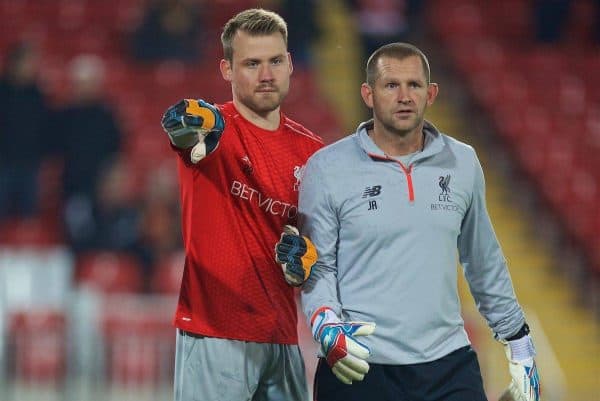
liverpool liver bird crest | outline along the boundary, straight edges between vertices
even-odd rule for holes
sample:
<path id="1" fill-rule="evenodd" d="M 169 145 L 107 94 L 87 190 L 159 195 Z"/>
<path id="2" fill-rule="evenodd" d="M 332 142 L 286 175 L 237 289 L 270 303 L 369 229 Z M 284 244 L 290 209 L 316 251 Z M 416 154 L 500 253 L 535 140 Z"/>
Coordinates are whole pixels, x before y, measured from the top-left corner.
<path id="1" fill-rule="evenodd" d="M 444 177 L 442 176 L 439 177 L 439 185 L 442 190 L 442 195 L 448 195 L 450 191 L 449 185 L 451 177 L 449 174 Z"/>

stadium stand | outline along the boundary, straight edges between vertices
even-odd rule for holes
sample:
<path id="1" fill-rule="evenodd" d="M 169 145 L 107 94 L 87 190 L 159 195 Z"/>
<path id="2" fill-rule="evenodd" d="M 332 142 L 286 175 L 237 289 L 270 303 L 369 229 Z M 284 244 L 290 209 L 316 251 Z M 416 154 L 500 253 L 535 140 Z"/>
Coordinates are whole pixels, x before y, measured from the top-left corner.
<path id="1" fill-rule="evenodd" d="M 593 227 L 600 225 L 600 216 L 594 202 L 600 196 L 600 162 L 597 156 L 600 133 L 597 121 L 600 114 L 600 85 L 597 72 L 600 60 L 597 43 L 592 41 L 592 32 L 594 13 L 592 1 L 572 2 L 571 16 L 564 40 L 556 45 L 538 44 L 533 37 L 533 3 L 525 1 L 514 0 L 485 4 L 471 0 L 449 1 L 435 1 L 431 18 L 432 26 L 437 28 L 437 36 L 447 47 L 456 68 L 480 105 L 492 118 L 498 131 L 513 151 L 523 171 L 537 187 L 546 202 L 559 217 L 568 233 L 585 251 L 592 269 L 600 273 L 600 255 L 597 236 L 593 232 Z"/>
<path id="2" fill-rule="evenodd" d="M 60 207 L 60 162 L 51 159 L 44 164 L 40 178 L 41 215 L 31 220 L 11 220 L 0 223 L 0 361 L 0 399 L 20 399 L 4 385 L 7 378 L 54 385 L 83 376 L 101 389 L 95 398 L 86 390 L 79 399 L 107 399 L 105 386 L 151 387 L 150 399 L 158 399 L 156 385 L 171 381 L 174 338 L 171 322 L 182 266 L 180 252 L 158 260 L 151 279 L 151 294 L 142 293 L 143 274 L 138 262 L 127 255 L 100 252 L 75 256 L 64 250 Z M 474 0 L 432 0 L 427 4 L 429 23 L 450 54 L 452 62 L 483 111 L 487 113 L 527 177 L 561 221 L 572 239 L 583 247 L 596 271 L 600 273 L 600 212 L 595 205 L 600 193 L 600 89 L 600 54 L 588 39 L 593 23 L 593 1 L 576 1 L 568 27 L 568 48 L 536 45 L 532 39 L 531 1 L 513 0 L 481 2 Z M 235 12 L 258 3 L 252 0 L 216 0 L 206 3 L 206 13 L 211 16 L 203 37 L 203 59 L 193 65 L 171 60 L 151 65 L 136 63 L 129 54 L 129 38 L 141 18 L 147 0 L 95 0 L 0 0 L 0 65 L 10 45 L 24 38 L 39 42 L 44 57 L 40 81 L 55 107 L 67 101 L 67 76 L 63 66 L 80 53 L 98 54 L 107 64 L 107 94 L 119 114 L 126 139 L 122 155 L 135 178 L 134 191 L 141 197 L 151 169 L 174 161 L 158 122 L 166 106 L 183 97 L 201 96 L 216 103 L 228 99 L 230 89 L 218 73 L 220 26 Z M 285 111 L 330 142 L 355 127 L 355 118 L 365 111 L 359 103 L 356 108 L 359 56 L 352 42 L 357 38 L 349 13 L 340 0 L 319 2 L 318 22 L 323 26 L 323 46 L 317 46 L 316 59 L 329 74 L 319 77 L 317 71 L 299 68 L 294 71 L 291 93 L 285 104 Z M 550 305 L 539 314 L 553 334 L 576 335 L 577 340 L 558 348 L 558 356 L 564 367 L 574 367 L 567 378 L 569 388 L 581 387 L 580 395 L 562 399 L 587 401 L 593 392 L 597 360 L 593 361 L 597 331 L 584 313 L 574 312 L 564 305 L 570 302 L 561 277 L 541 278 L 541 261 L 549 258 L 523 234 L 523 219 L 506 210 L 502 199 L 496 199 L 491 209 L 498 209 L 498 233 L 505 233 L 507 254 L 522 257 L 528 271 L 514 274 L 525 304 Z M 490 336 L 467 316 L 468 329 L 478 346 Z M 299 326 L 306 357 L 312 358 L 316 351 L 302 320 Z M 492 371 L 505 370 L 503 355 L 496 359 L 481 359 Z M 48 399 L 44 388 L 30 399 Z M 570 332 L 559 331 L 570 316 Z M 547 296 L 537 298 L 530 294 L 543 294 L 543 285 L 549 288 Z M 582 351 L 579 342 L 592 344 Z M 542 363 L 552 364 L 556 361 L 542 358 Z M 329 98 L 320 92 L 327 87 Z"/>
<path id="3" fill-rule="evenodd" d="M 142 287 L 141 267 L 137 261 L 130 255 L 122 253 L 100 251 L 96 252 L 91 251 L 80 255 L 77 259 L 76 268 L 77 274 L 76 283 L 80 286 L 87 286 L 96 291 L 104 293 L 132 293 L 139 292 Z"/>
<path id="4" fill-rule="evenodd" d="M 64 382 L 68 364 L 67 336 L 69 320 L 68 305 L 72 285 L 73 258 L 65 248 L 53 246 L 42 246 L 38 239 L 34 238 L 30 243 L 4 244 L 0 245 L 0 343 L 0 360 L 5 361 L 0 370 L 13 380 L 26 384 L 44 383 L 58 389 Z M 31 237 L 20 237 L 19 240 L 32 239 Z"/>
<path id="5" fill-rule="evenodd" d="M 172 378 L 175 333 L 171 324 L 183 267 L 182 255 L 178 252 L 161 258 L 149 274 L 132 254 L 96 249 L 78 255 L 66 249 L 62 208 L 61 179 L 64 166 L 59 158 L 53 157 L 43 163 L 40 173 L 40 212 L 31 219 L 11 219 L 0 222 L 0 298 L 0 352 L 1 360 L 10 362 L 0 364 L 0 398 L 10 400 L 20 395 L 10 383 L 25 383 L 25 390 L 46 383 L 57 385 L 60 393 L 69 380 L 81 381 L 83 399 L 89 399 L 97 381 L 112 386 L 138 389 L 149 385 L 156 397 L 156 386 L 165 386 Z M 102 0 L 54 1 L 20 0 L 0 0 L 0 65 L 4 64 L 7 49 L 16 42 L 24 40 L 38 43 L 42 55 L 39 82 L 56 110 L 67 103 L 69 95 L 68 63 L 82 53 L 100 56 L 106 65 L 105 93 L 118 115 L 124 138 L 121 158 L 133 176 L 133 197 L 142 205 L 157 166 L 174 165 L 175 157 L 158 123 L 166 107 L 184 97 L 200 97 L 213 102 L 223 102 L 230 98 L 230 88 L 220 75 L 217 64 L 221 58 L 220 31 L 222 24 L 238 11 L 258 4 L 255 0 L 218 0 L 204 4 L 202 11 L 211 17 L 200 40 L 203 47 L 200 61 L 193 63 L 184 63 L 176 60 L 153 63 L 136 62 L 131 54 L 131 36 L 143 16 L 148 0 L 117 0 L 108 4 Z M 305 67 L 294 70 L 292 94 L 286 101 L 285 110 L 290 117 L 299 120 L 329 141 L 341 135 L 340 124 L 316 86 L 314 72 Z M 68 255 L 63 261 L 65 274 L 59 278 L 37 273 L 26 265 L 32 262 L 39 267 L 44 254 L 59 251 Z M 63 294 L 56 307 L 41 306 L 45 291 L 36 291 L 44 286 L 60 288 Z M 46 399 L 43 390 L 31 399 Z M 28 288 L 6 286 L 9 281 Z M 66 298 L 73 302 L 68 308 Z"/>
<path id="6" fill-rule="evenodd" d="M 529 319 L 535 322 L 534 330 L 542 371 L 545 400 L 590 400 L 598 397 L 598 272 L 600 243 L 594 229 L 600 222 L 596 206 L 600 181 L 597 155 L 597 139 L 600 134 L 594 122 L 599 114 L 597 77 L 591 72 L 598 63 L 598 44 L 593 40 L 594 3 L 590 1 L 572 1 L 563 36 L 557 44 L 540 43 L 535 40 L 533 21 L 534 5 L 555 3 L 512 0 L 504 2 L 453 1 L 439 0 L 431 3 L 428 18 L 433 40 L 439 43 L 441 52 L 437 56 L 446 58 L 454 85 L 465 87 L 468 95 L 451 96 L 444 107 L 441 101 L 431 111 L 435 114 L 446 106 L 447 120 L 463 120 L 461 127 L 453 127 L 449 132 L 471 132 L 469 141 L 478 149 L 486 174 L 488 206 L 508 261 L 516 291 Z M 490 399 L 503 384 L 502 374 L 493 368 L 502 363 L 503 355 L 495 353 L 495 344 L 485 348 L 481 358 Z M 493 166 L 503 171 L 503 178 L 496 176 Z M 436 115 L 433 120 L 440 124 L 444 121 Z M 462 307 L 468 312 L 470 305 L 467 301 Z"/>
<path id="7" fill-rule="evenodd" d="M 174 297 L 122 295 L 103 298 L 100 315 L 100 329 L 103 335 L 105 380 L 109 383 L 120 386 L 137 388 L 142 385 L 153 387 L 158 387 L 162 385 L 172 377 L 174 354 L 174 331 L 170 323 L 175 303 Z"/>
<path id="8" fill-rule="evenodd" d="M 65 311 L 43 308 L 38 309 L 17 311 L 9 316 L 10 325 L 9 330 L 8 359 L 16 379 L 25 383 L 45 382 L 57 385 L 61 383 L 65 376 L 67 367 L 67 317 Z"/>

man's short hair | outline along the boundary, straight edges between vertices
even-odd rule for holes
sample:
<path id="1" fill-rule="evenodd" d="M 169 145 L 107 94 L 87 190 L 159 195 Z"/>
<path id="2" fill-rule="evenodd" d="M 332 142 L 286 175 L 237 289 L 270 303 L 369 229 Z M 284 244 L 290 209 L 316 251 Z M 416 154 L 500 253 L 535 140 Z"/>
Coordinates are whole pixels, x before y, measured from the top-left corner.
<path id="1" fill-rule="evenodd" d="M 413 56 L 420 57 L 427 84 L 431 82 L 429 64 L 426 56 L 420 49 L 413 45 L 406 43 L 396 42 L 382 46 L 373 52 L 367 61 L 366 72 L 366 83 L 372 87 L 379 76 L 379 72 L 377 64 L 378 60 L 383 57 L 389 57 L 401 60 Z"/>
<path id="2" fill-rule="evenodd" d="M 252 36 L 269 35 L 279 32 L 282 36 L 286 45 L 288 38 L 287 25 L 283 18 L 278 13 L 258 8 L 245 10 L 239 13 L 232 18 L 225 24 L 221 36 L 221 40 L 225 59 L 229 61 L 233 60 L 233 48 L 232 44 L 235 34 L 240 30 L 245 32 Z"/>

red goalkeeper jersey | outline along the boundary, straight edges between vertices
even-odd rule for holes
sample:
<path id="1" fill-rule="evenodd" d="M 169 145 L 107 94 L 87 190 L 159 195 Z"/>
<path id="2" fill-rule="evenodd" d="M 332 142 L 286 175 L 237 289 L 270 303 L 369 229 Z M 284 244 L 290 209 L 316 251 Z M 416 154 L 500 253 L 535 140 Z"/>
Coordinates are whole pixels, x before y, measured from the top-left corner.
<path id="1" fill-rule="evenodd" d="M 274 260 L 274 247 L 285 224 L 296 224 L 298 188 L 304 165 L 310 155 L 323 146 L 321 139 L 299 124 L 281 114 L 281 124 L 275 132 L 261 129 L 244 118 L 231 102 L 218 106 L 225 121 L 225 130 L 215 151 L 195 165 L 189 162 L 189 150 L 179 152 L 178 167 L 182 208 L 182 226 L 186 259 L 178 305 L 174 321 L 175 326 L 183 330 L 207 336 L 256 342 L 287 344 L 297 344 L 297 324 L 294 289 L 285 282 L 281 268 Z"/>

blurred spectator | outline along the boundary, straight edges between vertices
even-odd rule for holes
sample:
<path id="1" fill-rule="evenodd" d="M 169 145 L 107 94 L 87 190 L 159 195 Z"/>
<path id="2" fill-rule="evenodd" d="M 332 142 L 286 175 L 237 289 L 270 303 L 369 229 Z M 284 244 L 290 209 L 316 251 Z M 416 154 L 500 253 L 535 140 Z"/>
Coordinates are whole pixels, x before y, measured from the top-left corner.
<path id="1" fill-rule="evenodd" d="M 71 84 L 71 101 L 65 108 L 56 112 L 54 117 L 52 137 L 56 142 L 55 147 L 64 160 L 63 189 L 67 235 L 74 241 L 82 241 L 87 224 L 92 218 L 95 193 L 102 168 L 119 153 L 121 142 L 121 134 L 112 111 L 103 99 L 104 63 L 100 58 L 94 55 L 80 55 L 71 62 L 69 69 Z"/>
<path id="2" fill-rule="evenodd" d="M 140 25 L 135 32 L 133 38 L 133 53 L 135 58 L 141 61 L 152 62 L 166 60 L 179 60 L 189 62 L 195 61 L 199 58 L 201 41 L 200 39 L 202 23 L 200 13 L 199 0 L 153 0 L 150 4 Z"/>
<path id="3" fill-rule="evenodd" d="M 45 147 L 43 142 L 48 116 L 48 107 L 44 96 L 36 83 L 39 61 L 37 49 L 31 43 L 19 43 L 8 52 L 3 76 L 0 80 L 0 220 L 10 216 L 30 217 L 37 212 L 38 192 L 38 176 L 40 163 L 44 156 Z"/>
<path id="4" fill-rule="evenodd" d="M 283 0 L 280 8 L 282 17 L 288 22 L 288 46 L 290 53 L 294 55 L 292 60 L 295 67 L 306 67 L 310 66 L 311 60 L 311 46 L 320 34 L 319 26 L 316 17 L 316 0 Z"/>
<path id="5" fill-rule="evenodd" d="M 138 231 L 139 212 L 131 189 L 132 187 L 131 177 L 127 168 L 119 158 L 106 162 L 99 178 L 95 196 L 92 203 L 91 213 L 80 216 L 86 218 L 85 224 L 71 224 L 71 243 L 76 251 L 91 250 L 99 250 L 132 252 L 136 250 L 138 238 Z"/>
<path id="6" fill-rule="evenodd" d="M 569 16 L 571 8 L 571 0 L 536 0 L 534 6 L 534 12 L 536 35 L 537 42 L 550 44 L 559 42 L 562 39 Z"/>
<path id="7" fill-rule="evenodd" d="M 405 41 L 409 28 L 409 23 L 407 17 L 408 0 L 348 0 L 349 4 L 354 10 L 358 28 L 362 40 L 364 60 L 375 50 L 384 44 L 392 42 Z"/>
<path id="8" fill-rule="evenodd" d="M 153 268 L 159 261 L 167 258 L 175 252 L 182 249 L 182 241 L 180 221 L 179 195 L 174 166 L 164 164 L 150 172 L 148 176 L 145 195 L 141 212 L 138 249 L 137 250 L 145 269 L 145 285 L 148 290 L 150 283 L 150 279 L 153 275 Z"/>

